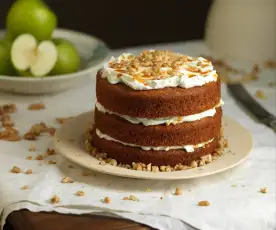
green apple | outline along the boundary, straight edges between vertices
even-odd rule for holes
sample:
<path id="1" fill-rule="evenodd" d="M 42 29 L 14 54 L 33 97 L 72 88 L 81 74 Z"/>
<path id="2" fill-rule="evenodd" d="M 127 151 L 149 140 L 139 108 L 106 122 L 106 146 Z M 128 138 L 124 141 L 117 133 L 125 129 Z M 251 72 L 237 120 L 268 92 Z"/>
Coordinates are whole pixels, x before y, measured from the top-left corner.
<path id="1" fill-rule="evenodd" d="M 0 40 L 0 75 L 8 75 L 10 76 L 15 74 L 15 72 L 12 65 L 10 57 L 10 49 L 11 45 L 9 41 L 4 40 Z"/>
<path id="2" fill-rule="evenodd" d="M 67 40 L 58 38 L 60 39 L 52 39 L 55 44 L 57 49 L 58 55 L 57 61 L 52 71 L 51 70 L 51 75 L 59 75 L 72 73 L 78 71 L 80 67 L 80 56 L 74 44 Z"/>
<path id="3" fill-rule="evenodd" d="M 55 44 L 51 41 L 48 40 L 39 42 L 35 38 L 35 37 L 30 34 L 22 34 L 15 39 L 12 45 L 11 50 L 11 57 L 12 63 L 18 73 L 22 76 L 28 76 L 41 77 L 45 76 L 50 73 L 54 66 L 57 60 L 58 54 Z"/>
<path id="4" fill-rule="evenodd" d="M 52 34 L 57 25 L 57 18 L 55 14 L 49 9 L 43 1 L 39 0 L 18 0 L 14 2 L 14 3 L 8 13 L 6 20 L 6 26 L 10 37 L 14 38 L 21 34 L 28 33 L 33 35 L 36 39 L 41 41 L 51 39 Z"/>

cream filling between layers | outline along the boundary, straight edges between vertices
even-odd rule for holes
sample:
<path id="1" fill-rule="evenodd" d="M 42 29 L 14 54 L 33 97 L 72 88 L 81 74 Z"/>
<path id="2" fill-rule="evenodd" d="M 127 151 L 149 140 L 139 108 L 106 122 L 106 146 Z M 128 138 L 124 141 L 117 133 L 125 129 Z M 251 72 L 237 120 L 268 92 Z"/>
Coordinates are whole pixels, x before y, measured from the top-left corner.
<path id="1" fill-rule="evenodd" d="M 106 134 L 104 134 L 98 129 L 96 129 L 96 134 L 99 138 L 104 139 L 122 144 L 126 146 L 134 147 L 138 147 L 142 149 L 147 151 L 150 150 L 163 151 L 167 151 L 175 149 L 183 149 L 187 151 L 188 152 L 194 152 L 196 148 L 200 148 L 205 146 L 206 144 L 211 143 L 214 139 L 214 138 L 205 142 L 200 143 L 195 145 L 191 145 L 175 146 L 141 146 L 133 144 L 123 142 L 116 139 Z"/>
<path id="2" fill-rule="evenodd" d="M 116 115 L 134 124 L 142 124 L 145 126 L 150 126 L 164 124 L 168 125 L 172 124 L 174 125 L 185 122 L 190 122 L 199 120 L 203 118 L 209 117 L 213 117 L 214 116 L 216 112 L 216 108 L 221 107 L 219 106 L 223 105 L 223 101 L 221 100 L 220 99 L 220 103 L 213 108 L 202 112 L 201 113 L 185 116 L 177 116 L 173 117 L 157 118 L 152 119 L 146 118 L 132 117 L 127 115 L 123 115 L 115 112 L 113 112 L 107 109 L 97 101 L 96 104 L 96 108 L 101 112 Z"/>

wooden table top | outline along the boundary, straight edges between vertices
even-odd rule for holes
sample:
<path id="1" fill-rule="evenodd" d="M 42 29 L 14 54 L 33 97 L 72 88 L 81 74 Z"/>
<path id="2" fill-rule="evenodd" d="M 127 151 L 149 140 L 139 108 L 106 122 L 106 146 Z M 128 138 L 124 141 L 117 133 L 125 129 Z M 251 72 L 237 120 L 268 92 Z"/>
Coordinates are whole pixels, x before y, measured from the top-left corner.
<path id="1" fill-rule="evenodd" d="M 153 229 L 143 225 L 127 220 L 113 218 L 93 215 L 67 215 L 55 213 L 50 213 L 42 212 L 36 213 L 26 210 L 19 210 L 21 211 L 16 211 L 10 214 L 7 219 L 7 223 L 4 230 L 77 230 L 75 229 L 84 230 L 89 230 L 93 229 L 102 230 L 153 230 Z"/>

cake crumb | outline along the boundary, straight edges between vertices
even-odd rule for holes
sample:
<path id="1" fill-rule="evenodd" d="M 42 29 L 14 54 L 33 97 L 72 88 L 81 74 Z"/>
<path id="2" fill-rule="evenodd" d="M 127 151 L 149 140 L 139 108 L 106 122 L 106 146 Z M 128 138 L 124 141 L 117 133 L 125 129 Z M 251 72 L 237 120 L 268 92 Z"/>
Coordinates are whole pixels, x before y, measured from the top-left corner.
<path id="1" fill-rule="evenodd" d="M 22 171 L 19 167 L 15 166 L 13 166 L 13 168 L 11 170 L 12 173 L 16 173 L 17 174 L 22 172 Z"/>
<path id="2" fill-rule="evenodd" d="M 41 110 L 45 109 L 45 104 L 43 103 L 33 103 L 35 104 L 31 104 L 28 106 L 28 110 Z"/>
<path id="3" fill-rule="evenodd" d="M 28 151 L 33 152 L 37 149 L 36 148 L 34 144 L 30 144 L 30 146 L 28 150 Z"/>
<path id="4" fill-rule="evenodd" d="M 74 182 L 71 178 L 67 177 L 64 177 L 61 181 L 61 183 L 73 183 Z"/>
<path id="5" fill-rule="evenodd" d="M 50 200 L 52 204 L 55 204 L 60 202 L 60 198 L 58 196 L 54 195 Z"/>
<path id="6" fill-rule="evenodd" d="M 180 188 L 176 188 L 175 191 L 174 195 L 181 195 L 182 193 L 182 192 Z"/>
<path id="7" fill-rule="evenodd" d="M 199 203 L 198 201 L 198 206 L 210 206 L 210 202 L 208 201 L 200 201 Z"/>
<path id="8" fill-rule="evenodd" d="M 259 192 L 262 193 L 267 193 L 268 191 L 267 187 L 262 187 L 264 188 L 260 188 Z"/>
<path id="9" fill-rule="evenodd" d="M 54 160 L 50 160 L 49 159 L 48 164 L 55 165 L 57 162 Z"/>
<path id="10" fill-rule="evenodd" d="M 23 186 L 20 188 L 22 190 L 26 190 L 30 188 L 28 187 L 30 186 L 27 185 Z"/>
<path id="11" fill-rule="evenodd" d="M 29 175 L 33 173 L 32 169 L 30 169 L 26 171 L 25 174 Z"/>
<path id="12" fill-rule="evenodd" d="M 261 99 L 266 99 L 266 97 L 263 91 L 262 90 L 258 90 L 255 92 L 255 96 Z"/>
<path id="13" fill-rule="evenodd" d="M 84 196 L 86 194 L 82 191 L 77 191 L 76 194 L 76 196 Z"/>
<path id="14" fill-rule="evenodd" d="M 123 200 L 129 200 L 129 197 L 123 197 Z"/>
<path id="15" fill-rule="evenodd" d="M 32 160 L 32 156 L 27 156 L 26 159 L 28 160 Z"/>
<path id="16" fill-rule="evenodd" d="M 109 197 L 105 197 L 102 201 L 102 202 L 107 204 L 111 203 L 111 199 Z"/>

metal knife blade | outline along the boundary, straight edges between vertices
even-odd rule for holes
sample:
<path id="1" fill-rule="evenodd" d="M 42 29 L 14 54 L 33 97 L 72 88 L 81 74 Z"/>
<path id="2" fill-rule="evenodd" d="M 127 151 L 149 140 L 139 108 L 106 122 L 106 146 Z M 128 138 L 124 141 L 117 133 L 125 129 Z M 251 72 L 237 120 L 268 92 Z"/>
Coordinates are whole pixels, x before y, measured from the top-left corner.
<path id="1" fill-rule="evenodd" d="M 239 102 L 255 116 L 258 121 L 264 124 L 275 131 L 276 134 L 276 117 L 271 114 L 262 107 L 247 91 L 241 84 L 228 84 L 228 89 L 233 97 Z"/>

